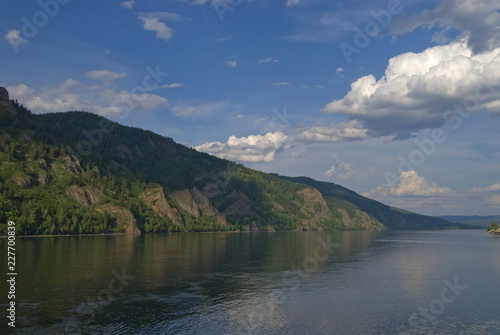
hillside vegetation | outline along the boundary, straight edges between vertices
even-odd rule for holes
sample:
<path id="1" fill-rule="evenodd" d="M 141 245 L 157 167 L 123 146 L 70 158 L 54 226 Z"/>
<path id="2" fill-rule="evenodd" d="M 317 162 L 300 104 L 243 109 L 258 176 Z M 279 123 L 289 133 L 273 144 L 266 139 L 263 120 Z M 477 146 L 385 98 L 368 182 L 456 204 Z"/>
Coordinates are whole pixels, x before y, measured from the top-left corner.
<path id="1" fill-rule="evenodd" d="M 34 115 L 16 101 L 9 100 L 7 91 L 0 87 L 0 232 L 5 232 L 8 220 L 16 221 L 17 234 L 33 235 L 40 234 L 127 233 L 131 234 L 191 231 L 251 231 L 345 229 L 428 229 L 449 228 L 453 226 L 446 221 L 413 214 L 405 214 L 334 184 L 317 182 L 307 178 L 282 178 L 246 168 L 242 165 L 208 155 L 176 143 L 171 139 L 140 129 L 123 126 L 91 113 L 75 112 Z"/>

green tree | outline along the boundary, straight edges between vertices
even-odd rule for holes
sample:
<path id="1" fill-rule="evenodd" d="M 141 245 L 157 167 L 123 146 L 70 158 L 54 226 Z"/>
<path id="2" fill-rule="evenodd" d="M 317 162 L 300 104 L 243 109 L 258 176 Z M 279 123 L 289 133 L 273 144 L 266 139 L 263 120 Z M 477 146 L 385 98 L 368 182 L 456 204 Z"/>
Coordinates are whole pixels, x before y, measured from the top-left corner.
<path id="1" fill-rule="evenodd" d="M 498 223 L 494 221 L 490 227 L 489 229 L 488 227 L 488 231 L 497 230 L 499 229 L 499 227 Z"/>

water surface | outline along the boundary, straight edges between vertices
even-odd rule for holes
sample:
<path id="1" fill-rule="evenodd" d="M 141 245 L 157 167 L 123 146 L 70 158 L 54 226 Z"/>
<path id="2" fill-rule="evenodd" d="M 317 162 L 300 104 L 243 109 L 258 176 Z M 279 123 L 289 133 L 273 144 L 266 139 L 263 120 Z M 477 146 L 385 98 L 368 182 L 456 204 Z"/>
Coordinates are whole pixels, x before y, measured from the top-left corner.
<path id="1" fill-rule="evenodd" d="M 17 263 L 17 334 L 326 334 L 500 334 L 499 302 L 500 298 L 500 238 L 489 235 L 482 231 L 399 231 L 395 232 L 334 232 L 174 234 L 170 235 L 18 238 L 16 247 Z M 0 248 L 6 250 L 6 239 L 0 239 Z M 6 269 L 6 259 L 1 259 L 2 268 Z M 2 292 L 8 291 L 3 281 Z"/>

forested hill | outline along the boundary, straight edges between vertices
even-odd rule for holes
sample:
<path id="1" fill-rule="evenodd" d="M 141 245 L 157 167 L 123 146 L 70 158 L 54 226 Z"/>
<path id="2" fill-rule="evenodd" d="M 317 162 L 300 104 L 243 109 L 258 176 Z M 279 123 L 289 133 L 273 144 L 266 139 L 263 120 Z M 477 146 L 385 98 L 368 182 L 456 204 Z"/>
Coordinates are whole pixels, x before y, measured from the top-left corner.
<path id="1" fill-rule="evenodd" d="M 441 218 L 431 217 L 410 212 L 391 207 L 360 195 L 355 192 L 333 183 L 323 182 L 318 181 L 305 177 L 290 178 L 292 177 L 280 177 L 286 180 L 302 183 L 315 188 L 320 191 L 327 202 L 332 206 L 336 204 L 342 205 L 346 207 L 350 204 L 356 206 L 361 210 L 367 213 L 390 229 L 435 229 L 454 228 L 458 224 L 451 223 Z M 460 228 L 473 228 L 465 225 Z"/>
<path id="2" fill-rule="evenodd" d="M 444 221 L 413 214 L 404 214 L 336 185 L 316 182 L 310 179 L 288 180 L 246 168 L 242 165 L 208 155 L 175 143 L 172 139 L 160 136 L 149 131 L 123 126 L 91 113 L 73 112 L 35 115 L 16 102 L 9 99 L 7 91 L 0 87 L 0 232 L 5 232 L 8 220 L 16 221 L 17 234 L 141 233 L 183 231 L 294 230 L 339 229 L 410 229 L 449 228 L 457 226 Z"/>

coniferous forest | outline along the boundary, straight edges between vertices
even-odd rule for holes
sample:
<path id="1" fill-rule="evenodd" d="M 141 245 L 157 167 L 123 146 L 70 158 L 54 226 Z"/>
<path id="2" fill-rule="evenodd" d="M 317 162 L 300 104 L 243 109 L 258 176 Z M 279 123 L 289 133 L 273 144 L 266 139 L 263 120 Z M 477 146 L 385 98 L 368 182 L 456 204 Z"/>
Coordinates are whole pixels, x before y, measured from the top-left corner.
<path id="1" fill-rule="evenodd" d="M 240 164 L 217 158 L 176 143 L 171 139 L 140 129 L 123 126 L 91 113 L 78 111 L 35 115 L 18 102 L 9 100 L 7 91 L 2 88 L 0 102 L 0 231 L 5 234 L 8 220 L 15 221 L 19 235 L 127 233 L 133 234 L 196 231 L 269 231 L 365 229 L 372 230 L 395 229 L 441 229 L 459 227 L 442 219 L 432 218 L 391 208 L 333 183 L 320 182 L 307 178 L 286 178 L 249 169 Z"/>

